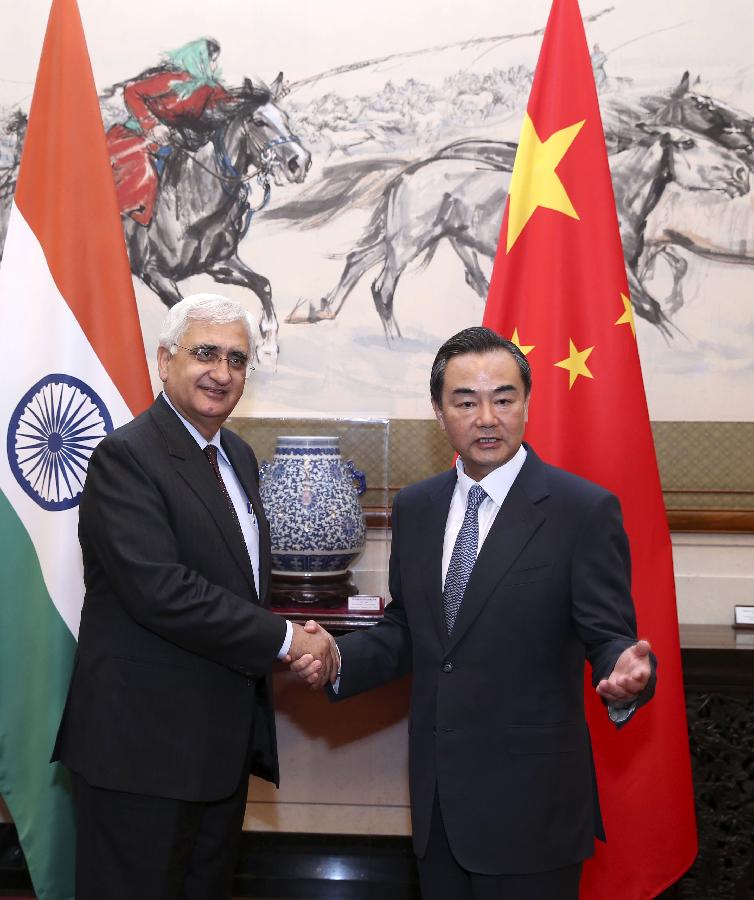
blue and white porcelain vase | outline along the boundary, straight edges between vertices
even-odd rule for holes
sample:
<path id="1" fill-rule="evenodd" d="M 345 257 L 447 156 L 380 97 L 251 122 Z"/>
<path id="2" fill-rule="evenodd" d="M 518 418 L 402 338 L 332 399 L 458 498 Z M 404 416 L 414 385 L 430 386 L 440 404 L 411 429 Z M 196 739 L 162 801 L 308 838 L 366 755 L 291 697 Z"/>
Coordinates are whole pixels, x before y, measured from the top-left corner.
<path id="1" fill-rule="evenodd" d="M 339 576 L 345 573 L 364 547 L 366 539 L 365 519 L 358 498 L 367 488 L 364 473 L 355 469 L 352 461 L 343 461 L 339 447 L 339 438 L 328 436 L 282 436 L 277 439 L 276 451 L 272 461 L 263 460 L 260 470 L 260 493 L 270 525 L 271 534 L 273 575 Z"/>

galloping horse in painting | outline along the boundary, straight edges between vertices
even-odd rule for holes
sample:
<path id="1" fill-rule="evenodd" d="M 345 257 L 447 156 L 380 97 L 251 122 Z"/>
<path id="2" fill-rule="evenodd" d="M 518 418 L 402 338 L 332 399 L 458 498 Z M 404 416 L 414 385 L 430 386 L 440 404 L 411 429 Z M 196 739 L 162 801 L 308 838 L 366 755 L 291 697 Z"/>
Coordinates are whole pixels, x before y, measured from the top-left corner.
<path id="1" fill-rule="evenodd" d="M 673 281 L 670 292 L 662 304 L 669 314 L 677 312 L 684 304 L 683 281 L 689 265 L 679 248 L 701 257 L 736 264 L 752 265 L 754 261 L 754 211 L 751 198 L 710 195 L 700 199 L 672 190 L 667 192 L 647 223 L 644 250 L 638 267 L 641 281 L 650 280 L 661 257 L 669 266 Z M 707 136 L 724 146 L 738 151 L 740 159 L 754 171 L 754 117 L 723 102 L 690 89 L 689 75 L 687 71 L 669 98 L 645 98 L 645 104 L 653 113 L 657 123 L 674 123 Z"/>
<path id="2" fill-rule="evenodd" d="M 678 85 L 671 91 L 669 96 L 651 95 L 643 98 L 642 105 L 650 115 L 652 123 L 658 127 L 666 125 L 679 127 L 691 132 L 702 135 L 730 149 L 742 151 L 742 158 L 754 169 L 754 116 L 712 97 L 690 89 L 690 79 L 688 70 L 683 75 Z"/>
<path id="3" fill-rule="evenodd" d="M 170 307 L 183 298 L 176 283 L 193 275 L 208 274 L 217 282 L 249 288 L 259 299 L 263 308 L 259 324 L 261 339 L 256 349 L 258 361 L 275 365 L 278 353 L 278 324 L 269 280 L 238 259 L 238 246 L 248 229 L 255 210 L 249 202 L 249 183 L 255 178 L 263 195 L 256 209 L 266 204 L 270 193 L 270 178 L 280 187 L 287 182 L 303 182 L 310 167 L 312 157 L 289 128 L 286 113 L 275 103 L 282 84 L 282 72 L 270 88 L 254 86 L 247 78 L 242 88 L 231 92 L 231 100 L 206 112 L 201 122 L 202 133 L 182 132 L 175 137 L 180 146 L 169 154 L 163 170 L 154 216 L 146 228 L 124 216 L 124 227 L 132 271 Z"/>
<path id="4" fill-rule="evenodd" d="M 653 142 L 641 153 L 641 146 L 617 154 L 610 158 L 612 175 L 629 287 L 635 310 L 643 317 L 659 327 L 666 336 L 670 336 L 669 320 L 663 306 L 647 289 L 644 283 L 644 263 L 647 240 L 647 227 L 650 217 L 670 190 L 691 204 L 703 203 L 709 198 L 729 200 L 747 195 L 750 185 L 750 171 L 738 152 L 730 150 L 713 141 L 698 135 L 692 136 L 672 127 L 659 131 L 646 130 Z M 663 151 L 655 176 L 649 184 L 642 184 L 642 177 L 651 165 L 646 158 L 658 144 Z"/>
<path id="5" fill-rule="evenodd" d="M 297 307 L 287 319 L 292 322 L 314 322 L 335 317 L 360 278 L 372 267 L 382 266 L 372 286 L 373 299 L 388 340 L 401 335 L 393 311 L 394 292 L 405 267 L 424 253 L 426 264 L 442 240 L 446 238 L 464 264 L 466 282 L 485 300 L 489 284 L 479 264 L 478 254 L 494 259 L 512 168 L 514 145 L 486 142 L 484 154 L 479 147 L 463 148 L 463 143 L 446 148 L 434 157 L 411 165 L 389 182 L 363 236 L 349 254 L 338 285 L 316 305 L 310 303 L 308 313 Z M 729 196 L 745 194 L 749 187 L 748 170 L 737 154 L 706 138 L 668 127 L 656 132 L 645 131 L 640 142 L 610 158 L 632 302 L 637 313 L 669 335 L 669 323 L 656 300 L 643 289 L 637 269 L 642 254 L 645 222 L 670 182 L 687 191 L 723 191 Z"/>
<path id="6" fill-rule="evenodd" d="M 669 294 L 663 301 L 663 308 L 671 315 L 679 311 L 684 304 L 683 279 L 690 265 L 680 250 L 705 259 L 737 265 L 754 266 L 754 195 L 727 197 L 711 194 L 701 198 L 693 198 L 671 189 L 647 222 L 643 253 L 639 267 L 642 280 L 649 280 L 654 273 L 657 261 L 660 257 L 668 264 L 673 280 Z"/>

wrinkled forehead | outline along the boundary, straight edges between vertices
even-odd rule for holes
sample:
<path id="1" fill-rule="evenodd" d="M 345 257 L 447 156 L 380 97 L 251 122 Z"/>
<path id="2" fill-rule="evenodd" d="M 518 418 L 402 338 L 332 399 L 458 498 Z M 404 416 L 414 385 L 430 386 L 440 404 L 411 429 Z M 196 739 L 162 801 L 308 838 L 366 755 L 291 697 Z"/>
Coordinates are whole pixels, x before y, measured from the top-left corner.
<path id="1" fill-rule="evenodd" d="M 191 346 L 206 345 L 242 352 L 247 355 L 250 351 L 248 333 L 242 321 L 221 324 L 189 319 L 179 340 Z"/>
<path id="2" fill-rule="evenodd" d="M 444 382 L 445 388 L 452 390 L 461 385 L 481 384 L 495 389 L 504 384 L 523 390 L 523 380 L 519 366 L 513 355 L 504 348 L 496 348 L 485 351 L 464 353 L 451 357 L 446 366 Z"/>

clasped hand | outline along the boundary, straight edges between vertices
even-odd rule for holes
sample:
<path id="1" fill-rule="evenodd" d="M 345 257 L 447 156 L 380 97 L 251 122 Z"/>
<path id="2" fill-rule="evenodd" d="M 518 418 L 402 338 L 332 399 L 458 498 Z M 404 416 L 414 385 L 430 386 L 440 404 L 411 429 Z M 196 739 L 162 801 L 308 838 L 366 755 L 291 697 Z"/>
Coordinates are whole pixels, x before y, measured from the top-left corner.
<path id="1" fill-rule="evenodd" d="M 334 640 L 330 634 L 313 620 L 308 620 L 304 627 L 293 623 L 293 637 L 287 656 L 283 658 L 284 663 L 290 665 L 291 670 L 315 689 L 321 688 L 326 682 L 334 683 L 337 679 L 340 663 L 339 654 Z"/>
<path id="2" fill-rule="evenodd" d="M 608 703 L 614 703 L 633 702 L 645 688 L 651 675 L 651 663 L 649 655 L 651 647 L 647 640 L 641 640 L 629 647 L 620 655 L 610 676 L 600 681 L 596 688 L 597 693 Z"/>

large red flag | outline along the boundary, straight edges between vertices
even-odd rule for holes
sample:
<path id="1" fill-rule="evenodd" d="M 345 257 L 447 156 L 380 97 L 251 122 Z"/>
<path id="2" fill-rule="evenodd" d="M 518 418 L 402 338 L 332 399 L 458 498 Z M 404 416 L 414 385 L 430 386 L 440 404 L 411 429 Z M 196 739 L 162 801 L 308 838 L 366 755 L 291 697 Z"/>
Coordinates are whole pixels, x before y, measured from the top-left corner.
<path id="1" fill-rule="evenodd" d="M 607 840 L 585 866 L 581 896 L 590 900 L 651 898 L 676 881 L 694 860 L 697 845 L 670 541 L 645 398 L 613 192 L 590 57 L 577 0 L 554 0 L 523 124 L 483 322 L 519 345 L 531 363 L 534 383 L 526 438 L 544 459 L 605 486 L 620 497 L 632 553 L 633 585 L 640 635 L 650 640 L 659 660 L 656 698 L 618 732 L 589 685 L 588 710 Z"/>

